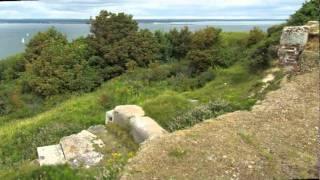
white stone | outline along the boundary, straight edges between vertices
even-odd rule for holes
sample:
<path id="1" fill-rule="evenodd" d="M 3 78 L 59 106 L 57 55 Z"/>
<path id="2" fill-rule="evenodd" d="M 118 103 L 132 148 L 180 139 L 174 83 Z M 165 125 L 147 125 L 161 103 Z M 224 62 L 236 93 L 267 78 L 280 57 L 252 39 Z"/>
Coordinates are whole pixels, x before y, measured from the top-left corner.
<path id="1" fill-rule="evenodd" d="M 113 122 L 122 127 L 128 127 L 130 123 L 130 118 L 135 117 L 141 117 L 145 115 L 145 113 L 142 108 L 136 105 L 122 105 L 116 107 L 113 112 Z"/>
<path id="2" fill-rule="evenodd" d="M 64 153 L 66 160 L 69 161 L 75 165 L 80 164 L 78 163 L 91 166 L 95 163 L 97 163 L 102 159 L 103 155 L 100 153 L 95 151 L 95 145 L 100 146 L 98 147 L 103 147 L 104 145 L 103 141 L 97 138 L 97 136 L 93 134 L 86 130 L 84 130 L 80 132 L 80 133 L 65 137 L 60 140 L 60 143 Z"/>
<path id="3" fill-rule="evenodd" d="M 130 132 L 133 137 L 135 142 L 137 143 L 141 143 L 149 139 L 152 139 L 160 136 L 166 133 L 167 133 L 158 123 L 149 117 L 134 117 L 130 119 Z"/>
<path id="4" fill-rule="evenodd" d="M 275 78 L 276 77 L 272 74 L 269 74 L 264 78 L 262 80 L 263 83 L 268 83 L 274 80 Z"/>
<path id="5" fill-rule="evenodd" d="M 113 121 L 114 117 L 113 119 L 113 115 L 114 111 L 112 110 L 106 112 L 106 117 L 105 124 L 109 124 L 108 123 Z"/>
<path id="6" fill-rule="evenodd" d="M 309 27 L 307 26 L 286 26 L 288 27 L 284 27 L 281 38 L 280 43 L 282 45 L 294 45 L 305 46 L 308 40 L 309 31 Z"/>
<path id="7" fill-rule="evenodd" d="M 53 145 L 41 147 L 37 147 L 38 159 L 40 166 L 49 165 L 55 165 L 64 164 L 66 161 L 61 147 L 58 143 L 57 145 Z"/>

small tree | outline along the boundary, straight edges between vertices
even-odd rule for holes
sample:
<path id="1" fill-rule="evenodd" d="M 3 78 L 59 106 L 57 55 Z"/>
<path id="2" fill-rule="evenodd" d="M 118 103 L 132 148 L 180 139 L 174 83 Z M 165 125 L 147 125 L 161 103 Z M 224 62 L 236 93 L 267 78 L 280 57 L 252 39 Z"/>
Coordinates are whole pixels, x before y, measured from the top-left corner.
<path id="1" fill-rule="evenodd" d="M 187 55 L 186 58 L 189 62 L 189 69 L 192 75 L 197 75 L 208 70 L 208 68 L 212 66 L 212 55 L 210 51 L 192 50 L 194 51 L 190 51 Z"/>
<path id="2" fill-rule="evenodd" d="M 192 38 L 192 34 L 189 30 L 188 27 L 185 27 L 179 31 L 176 29 L 171 30 L 168 35 L 169 40 L 172 45 L 172 56 L 175 58 L 180 59 L 186 56 L 187 53 L 191 50 Z"/>
<path id="3" fill-rule="evenodd" d="M 192 48 L 195 49 L 204 50 L 209 49 L 218 44 L 219 44 L 220 40 L 220 37 L 221 29 L 217 29 L 212 27 L 207 27 L 206 29 L 200 30 L 196 32 L 192 35 Z"/>
<path id="4" fill-rule="evenodd" d="M 260 28 L 256 27 L 255 27 L 251 30 L 250 31 L 247 43 L 247 47 L 251 47 L 251 46 L 256 44 L 263 40 L 266 36 L 266 35 Z"/>

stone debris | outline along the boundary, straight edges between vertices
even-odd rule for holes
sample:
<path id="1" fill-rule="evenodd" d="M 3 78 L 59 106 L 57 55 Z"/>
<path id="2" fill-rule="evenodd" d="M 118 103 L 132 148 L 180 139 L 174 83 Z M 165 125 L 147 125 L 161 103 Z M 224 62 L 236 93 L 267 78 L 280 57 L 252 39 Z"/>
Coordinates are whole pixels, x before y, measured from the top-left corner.
<path id="1" fill-rule="evenodd" d="M 116 106 L 114 110 L 113 111 L 113 122 L 118 125 L 122 127 L 126 128 L 129 126 L 130 122 L 130 118 L 137 116 L 137 117 L 141 117 L 145 115 L 145 114 L 144 110 L 140 107 L 136 105 L 119 105 L 121 106 Z"/>
<path id="2" fill-rule="evenodd" d="M 276 77 L 272 74 L 269 74 L 264 78 L 262 80 L 263 83 L 268 83 L 274 80 L 275 78 Z"/>
<path id="3" fill-rule="evenodd" d="M 134 117 L 130 119 L 130 132 L 133 137 L 135 142 L 137 143 L 141 143 L 147 140 L 155 138 L 167 133 L 167 131 L 162 128 L 157 122 L 149 117 Z"/>
<path id="4" fill-rule="evenodd" d="M 97 152 L 97 147 L 102 148 L 105 146 L 104 142 L 92 133 L 107 132 L 103 126 L 91 126 L 88 130 L 84 130 L 79 133 L 68 136 L 61 139 L 59 144 L 50 146 L 40 147 L 37 148 L 38 155 L 38 159 L 40 166 L 47 165 L 56 165 L 68 163 L 75 167 L 83 166 L 88 167 L 98 164 L 102 160 L 104 156 L 101 152 Z"/>
<path id="5" fill-rule="evenodd" d="M 37 152 L 39 157 L 38 161 L 40 165 L 40 166 L 49 165 L 55 165 L 64 164 L 66 161 L 61 147 L 60 144 L 55 144 L 57 145 L 52 145 L 48 146 L 40 147 L 37 148 Z"/>
<path id="6" fill-rule="evenodd" d="M 310 21 L 305 25 L 308 26 L 310 30 L 309 33 L 310 35 L 315 36 L 319 35 L 319 21 Z"/>
<path id="7" fill-rule="evenodd" d="M 101 147 L 105 146 L 101 139 L 97 139 L 97 136 L 93 134 L 86 130 L 84 130 L 80 132 L 80 133 L 65 137 L 60 140 L 60 143 L 64 153 L 66 160 L 69 161 L 73 162 L 73 160 L 78 160 L 76 161 L 85 164 L 86 166 L 88 162 L 98 162 L 102 159 L 103 155 L 99 153 L 101 155 L 97 155 L 97 152 L 95 152 L 95 148 L 94 145 Z M 96 159 L 91 159 L 93 158 L 98 158 Z M 89 164 L 87 165 L 91 165 L 93 164 Z"/>

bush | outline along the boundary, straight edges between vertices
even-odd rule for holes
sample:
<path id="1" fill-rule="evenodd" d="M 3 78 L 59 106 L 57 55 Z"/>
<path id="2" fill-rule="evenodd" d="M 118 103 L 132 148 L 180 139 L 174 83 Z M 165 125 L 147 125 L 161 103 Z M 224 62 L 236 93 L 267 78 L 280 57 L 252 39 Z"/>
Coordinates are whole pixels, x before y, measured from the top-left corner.
<path id="1" fill-rule="evenodd" d="M 74 41 L 74 42 L 65 44 L 62 40 L 53 41 L 53 40 L 45 46 L 41 51 L 39 56 L 35 56 L 34 59 L 28 61 L 26 65 L 25 79 L 30 89 L 34 92 L 45 97 L 63 93 L 76 91 L 87 92 L 92 90 L 100 84 L 101 80 L 96 71 L 88 65 L 87 59 L 90 55 L 88 45 L 81 41 Z M 35 36 L 36 40 L 40 36 L 44 35 L 47 33 L 52 33 L 53 29 Z"/>
<path id="2" fill-rule="evenodd" d="M 19 78 L 22 72 L 24 72 L 25 69 L 24 64 L 23 54 L 17 54 L 17 55 L 9 57 L 3 60 L 0 60 L 0 81 L 4 80 L 7 81 L 14 80 Z"/>
<path id="3" fill-rule="evenodd" d="M 188 53 L 186 57 L 186 60 L 189 61 L 189 67 L 190 71 L 193 75 L 197 75 L 201 73 L 206 71 L 207 69 L 213 65 L 212 51 L 207 51 L 193 50 Z"/>
<path id="4" fill-rule="evenodd" d="M 207 28 L 197 31 L 192 35 L 192 49 L 206 50 L 211 48 L 216 45 L 218 45 L 220 41 L 220 37 L 221 29 L 217 29 L 212 27 L 207 27 Z"/>
<path id="5" fill-rule="evenodd" d="M 309 21 L 319 21 L 320 13 L 320 1 L 318 0 L 309 0 L 311 1 L 306 1 L 303 5 L 297 12 L 290 16 L 290 17 L 287 23 L 289 25 L 304 25 Z"/>
<path id="6" fill-rule="evenodd" d="M 191 127 L 196 124 L 208 119 L 216 117 L 227 112 L 229 112 L 233 111 L 234 107 L 227 102 L 218 100 L 218 101 L 209 102 L 208 104 L 199 106 L 186 113 L 179 115 L 175 117 L 170 121 L 169 122 L 168 127 L 170 131 L 173 131 Z"/>
<path id="7" fill-rule="evenodd" d="M 144 103 L 143 106 L 144 111 L 145 110 L 146 114 L 155 120 L 163 127 L 167 129 L 168 129 L 172 117 L 175 117 L 178 113 L 182 111 L 183 112 L 190 108 L 191 104 L 188 100 L 181 96 L 173 92 L 166 92 L 161 95 Z"/>
<path id="8" fill-rule="evenodd" d="M 258 27 L 254 27 L 251 31 L 250 29 L 249 36 L 247 42 L 247 47 L 251 47 L 251 46 L 256 44 L 262 41 L 266 36 L 266 34 L 259 28 Z"/>

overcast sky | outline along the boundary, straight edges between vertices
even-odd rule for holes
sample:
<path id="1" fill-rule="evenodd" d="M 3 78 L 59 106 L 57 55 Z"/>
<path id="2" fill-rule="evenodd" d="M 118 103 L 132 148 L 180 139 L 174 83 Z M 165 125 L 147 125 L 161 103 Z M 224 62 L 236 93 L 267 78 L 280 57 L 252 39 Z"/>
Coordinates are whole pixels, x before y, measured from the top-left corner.
<path id="1" fill-rule="evenodd" d="M 286 19 L 299 8 L 305 0 L 42 0 L 38 1 L 0 2 L 0 19 L 21 19 L 32 18 L 36 19 L 43 18 L 62 18 L 87 19 L 91 16 L 94 17 L 100 10 L 105 9 L 114 12 L 123 12 L 134 15 L 134 19 L 161 18 L 233 18 L 231 19 L 237 18 Z"/>

